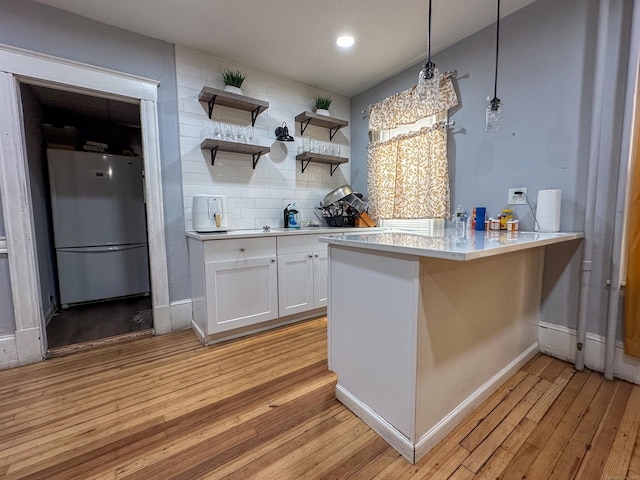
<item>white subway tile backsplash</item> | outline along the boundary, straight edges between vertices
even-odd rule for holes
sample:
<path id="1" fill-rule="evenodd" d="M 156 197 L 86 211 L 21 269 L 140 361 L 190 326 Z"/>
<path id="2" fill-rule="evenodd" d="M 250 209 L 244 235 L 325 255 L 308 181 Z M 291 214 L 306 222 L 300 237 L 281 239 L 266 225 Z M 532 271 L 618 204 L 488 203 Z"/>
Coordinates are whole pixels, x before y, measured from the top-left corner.
<path id="1" fill-rule="evenodd" d="M 196 126 L 184 123 L 181 122 L 179 126 L 180 137 L 190 137 L 195 139 L 200 141 L 202 126 Z M 197 142 L 199 145 L 199 141 Z"/>
<path id="2" fill-rule="evenodd" d="M 195 76 L 187 75 L 178 75 L 178 86 L 187 88 L 195 90 L 199 93 L 202 87 L 202 80 L 200 75 Z"/>
<path id="3" fill-rule="evenodd" d="M 310 163 L 302 174 L 299 163 L 295 158 L 306 137 L 329 144 L 329 130 L 319 127 L 309 126 L 304 136 L 300 136 L 300 125 L 295 122 L 295 116 L 304 111 L 313 111 L 314 96 L 329 95 L 334 99 L 331 107 L 332 117 L 349 119 L 349 99 L 285 78 L 177 45 L 176 50 L 181 153 L 185 220 L 187 230 L 191 225 L 191 205 L 193 196 L 199 194 L 226 195 L 229 209 L 230 226 L 234 229 L 260 228 L 264 225 L 282 226 L 282 211 L 287 204 L 295 202 L 303 219 L 319 218 L 315 208 L 328 192 L 348 182 L 350 171 L 349 164 L 341 165 L 332 177 L 328 165 Z M 248 74 L 242 88 L 245 95 L 269 101 L 271 107 L 259 116 L 255 122 L 253 144 L 270 146 L 272 152 L 262 156 L 254 171 L 251 156 L 218 152 L 214 166 L 210 165 L 210 152 L 201 150 L 200 145 L 203 129 L 214 128 L 216 122 L 244 127 L 250 126 L 250 112 L 218 106 L 214 108 L 212 119 L 208 118 L 207 105 L 198 101 L 198 95 L 203 86 L 223 88 L 218 74 L 222 68 L 238 69 Z M 333 141 L 341 146 L 340 156 L 349 157 L 349 127 L 339 130 Z M 275 140 L 275 131 L 284 121 L 296 142 L 279 142 Z"/>

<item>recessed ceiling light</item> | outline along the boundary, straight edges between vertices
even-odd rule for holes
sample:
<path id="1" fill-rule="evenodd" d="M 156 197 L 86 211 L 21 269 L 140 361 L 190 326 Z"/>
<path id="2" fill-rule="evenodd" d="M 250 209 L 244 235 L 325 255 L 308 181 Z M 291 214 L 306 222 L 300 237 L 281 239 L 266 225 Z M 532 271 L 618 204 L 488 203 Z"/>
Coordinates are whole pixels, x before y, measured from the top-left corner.
<path id="1" fill-rule="evenodd" d="M 352 36 L 348 35 L 343 35 L 339 37 L 338 37 L 336 41 L 337 45 L 343 48 L 347 48 L 353 46 L 354 42 L 354 38 Z"/>

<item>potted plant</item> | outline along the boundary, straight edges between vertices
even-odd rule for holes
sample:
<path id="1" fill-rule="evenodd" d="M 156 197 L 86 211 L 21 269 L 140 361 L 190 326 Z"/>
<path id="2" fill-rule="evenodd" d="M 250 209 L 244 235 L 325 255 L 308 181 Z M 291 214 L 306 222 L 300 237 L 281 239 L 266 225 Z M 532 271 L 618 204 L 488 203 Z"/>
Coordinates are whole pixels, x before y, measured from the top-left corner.
<path id="1" fill-rule="evenodd" d="M 319 96 L 315 98 L 315 103 L 316 113 L 320 115 L 330 116 L 329 107 L 332 101 L 330 97 L 323 96 Z"/>
<path id="2" fill-rule="evenodd" d="M 241 87 L 247 75 L 238 70 L 232 70 L 224 68 L 220 73 L 220 79 L 224 82 L 225 86 L 224 90 L 231 93 L 235 93 L 241 95 L 243 94 Z"/>

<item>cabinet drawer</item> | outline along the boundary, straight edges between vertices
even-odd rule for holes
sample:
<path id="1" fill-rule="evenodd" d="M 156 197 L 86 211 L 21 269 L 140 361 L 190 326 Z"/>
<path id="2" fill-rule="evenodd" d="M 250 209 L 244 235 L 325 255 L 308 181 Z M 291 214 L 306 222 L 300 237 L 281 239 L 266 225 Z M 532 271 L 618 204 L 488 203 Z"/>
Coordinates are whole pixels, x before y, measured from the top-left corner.
<path id="1" fill-rule="evenodd" d="M 205 241 L 205 262 L 211 262 L 226 261 L 252 258 L 256 258 L 276 255 L 276 237 L 266 237 L 264 238 L 251 238 L 220 240 L 211 240 Z"/>
<path id="2" fill-rule="evenodd" d="M 316 234 L 299 234 L 301 235 L 283 236 L 277 237 L 277 251 L 278 255 L 284 255 L 309 252 L 314 251 L 327 251 L 328 244 L 319 242 L 319 238 L 326 235 Z"/>

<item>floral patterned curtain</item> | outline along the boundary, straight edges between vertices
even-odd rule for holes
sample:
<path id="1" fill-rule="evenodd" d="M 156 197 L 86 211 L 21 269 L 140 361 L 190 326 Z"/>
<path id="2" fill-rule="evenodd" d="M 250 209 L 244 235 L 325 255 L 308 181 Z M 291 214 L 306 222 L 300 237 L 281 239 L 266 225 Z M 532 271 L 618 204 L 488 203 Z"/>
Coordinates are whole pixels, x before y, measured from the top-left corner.
<path id="1" fill-rule="evenodd" d="M 387 141 L 369 143 L 368 152 L 368 187 L 369 215 L 377 220 L 387 218 L 399 219 L 418 218 L 444 218 L 450 215 L 449 200 L 449 184 L 445 124 L 441 122 L 431 127 L 395 137 Z M 444 79 L 440 86 L 440 111 L 430 111 L 418 100 L 415 87 L 392 96 L 369 108 L 369 130 L 391 129 L 401 125 L 414 123 L 423 118 L 434 115 L 457 104 L 457 98 L 451 79 Z"/>

